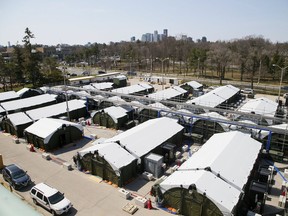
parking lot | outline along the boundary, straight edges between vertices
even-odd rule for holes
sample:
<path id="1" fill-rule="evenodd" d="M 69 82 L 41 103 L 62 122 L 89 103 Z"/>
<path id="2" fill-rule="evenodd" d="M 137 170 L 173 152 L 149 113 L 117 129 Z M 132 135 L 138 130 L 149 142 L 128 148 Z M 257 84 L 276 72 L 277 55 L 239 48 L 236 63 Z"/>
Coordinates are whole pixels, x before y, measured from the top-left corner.
<path id="1" fill-rule="evenodd" d="M 71 172 L 63 167 L 62 163 L 66 161 L 71 164 L 73 163 L 72 156 L 78 151 L 91 145 L 91 140 L 84 138 L 79 142 L 55 151 L 51 156 L 52 160 L 46 160 L 42 158 L 42 151 L 31 152 L 26 148 L 27 144 L 22 139 L 18 145 L 13 142 L 13 136 L 0 132 L 0 155 L 2 153 L 4 165 L 15 163 L 19 165 L 28 172 L 33 182 L 30 186 L 13 193 L 18 193 L 27 203 L 35 208 L 43 215 L 52 215 L 48 211 L 39 206 L 35 206 L 30 198 L 29 191 L 33 185 L 42 182 L 54 187 L 65 193 L 65 196 L 72 202 L 73 206 L 68 215 L 125 215 L 130 215 L 121 209 L 128 203 L 136 204 L 133 197 L 129 200 L 120 197 L 119 189 L 101 181 L 96 177 L 79 171 L 73 166 Z M 131 191 L 133 196 L 150 197 L 149 192 L 154 181 L 149 182 L 140 177 L 125 187 L 129 191 Z M 99 137 L 111 137 L 119 131 L 98 128 L 91 126 L 85 129 L 85 136 L 89 137 L 90 134 L 94 134 Z M 133 215 L 170 215 L 168 212 L 155 208 L 151 210 L 138 206 L 138 211 Z M 2 175 L 0 175 L 0 179 L 3 183 Z M 156 203 L 152 203 L 154 208 Z"/>

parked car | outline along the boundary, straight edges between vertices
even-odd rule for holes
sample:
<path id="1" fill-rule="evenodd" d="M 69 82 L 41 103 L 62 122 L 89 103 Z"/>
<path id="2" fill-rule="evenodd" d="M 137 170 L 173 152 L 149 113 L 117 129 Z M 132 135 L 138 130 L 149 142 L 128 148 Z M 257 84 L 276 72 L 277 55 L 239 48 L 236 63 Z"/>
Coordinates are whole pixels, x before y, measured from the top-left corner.
<path id="1" fill-rule="evenodd" d="M 60 215 L 64 213 L 69 211 L 69 210 L 72 206 L 71 202 L 66 198 L 65 198 L 64 194 L 60 192 L 56 189 L 44 183 L 40 183 L 32 187 L 30 191 L 30 195 L 35 205 L 40 205 L 48 210 L 53 214 L 51 215 Z"/>
<path id="2" fill-rule="evenodd" d="M 5 166 L 2 171 L 2 173 L 4 180 L 8 182 L 15 190 L 20 189 L 30 184 L 31 182 L 30 176 L 25 171 L 15 164 L 11 164 L 6 166 Z"/>
<path id="3" fill-rule="evenodd" d="M 246 94 L 254 94 L 254 90 L 250 88 L 243 88 L 245 89 L 241 89 L 241 93 Z"/>

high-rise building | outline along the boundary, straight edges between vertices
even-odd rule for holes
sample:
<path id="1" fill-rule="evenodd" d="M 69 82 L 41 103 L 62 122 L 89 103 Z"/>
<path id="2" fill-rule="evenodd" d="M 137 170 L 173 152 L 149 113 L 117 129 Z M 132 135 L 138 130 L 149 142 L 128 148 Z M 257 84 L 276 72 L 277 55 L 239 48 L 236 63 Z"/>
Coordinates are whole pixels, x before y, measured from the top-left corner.
<path id="1" fill-rule="evenodd" d="M 204 35 L 201 40 L 202 42 L 206 43 L 207 41 L 207 39 Z"/>
<path id="2" fill-rule="evenodd" d="M 147 34 L 143 34 L 141 40 L 143 42 L 153 42 L 153 35 L 150 33 L 145 33 Z"/>
<path id="3" fill-rule="evenodd" d="M 132 36 L 130 40 L 131 42 L 135 42 L 136 41 L 136 37 L 134 36 Z"/>
<path id="4" fill-rule="evenodd" d="M 168 29 L 164 29 L 163 31 L 163 35 L 166 37 L 168 37 Z"/>
<path id="5" fill-rule="evenodd" d="M 153 36 L 153 42 L 158 42 L 158 32 L 159 31 L 155 30 Z"/>

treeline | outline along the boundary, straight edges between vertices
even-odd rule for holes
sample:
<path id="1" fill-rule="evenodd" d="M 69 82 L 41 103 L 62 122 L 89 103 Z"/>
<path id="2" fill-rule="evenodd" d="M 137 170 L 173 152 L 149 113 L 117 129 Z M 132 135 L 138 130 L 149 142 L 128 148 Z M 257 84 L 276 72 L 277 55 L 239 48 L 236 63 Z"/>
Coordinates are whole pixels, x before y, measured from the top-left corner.
<path id="1" fill-rule="evenodd" d="M 220 84 L 222 84 L 222 80 L 226 78 L 228 72 L 237 74 L 240 81 L 250 79 L 252 88 L 255 81 L 266 80 L 279 81 L 281 72 L 280 68 L 287 66 L 288 43 L 273 43 L 268 40 L 261 37 L 249 36 L 245 38 L 228 41 L 206 42 L 194 42 L 181 40 L 177 40 L 173 37 L 169 37 L 162 41 L 155 43 L 143 42 L 139 41 L 135 42 L 124 42 L 105 44 L 101 44 L 95 43 L 88 46 L 69 46 L 71 52 L 63 53 L 60 55 L 51 54 L 50 56 L 44 55 L 36 51 L 36 45 L 31 45 L 31 40 L 35 37 L 27 27 L 23 39 L 24 46 L 15 46 L 12 58 L 6 62 L 4 58 L 0 58 L 0 72 L 2 85 L 8 87 L 7 82 L 12 89 L 13 83 L 24 84 L 28 81 L 35 87 L 41 86 L 46 83 L 53 83 L 63 80 L 63 73 L 58 69 L 59 62 L 64 61 L 69 65 L 74 65 L 78 63 L 83 62 L 92 67 L 101 67 L 102 69 L 129 70 L 145 71 L 150 72 L 156 71 L 161 72 L 162 68 L 167 73 L 174 75 L 191 76 L 199 76 L 219 79 Z M 283 82 L 287 76 L 286 71 L 283 75 Z"/>

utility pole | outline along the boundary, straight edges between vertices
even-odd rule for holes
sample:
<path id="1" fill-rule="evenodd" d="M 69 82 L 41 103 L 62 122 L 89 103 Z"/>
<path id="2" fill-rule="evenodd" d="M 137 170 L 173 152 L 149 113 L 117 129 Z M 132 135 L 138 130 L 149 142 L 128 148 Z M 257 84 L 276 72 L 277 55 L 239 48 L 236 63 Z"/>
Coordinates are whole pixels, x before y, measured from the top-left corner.
<path id="1" fill-rule="evenodd" d="M 64 65 L 63 68 L 64 85 L 65 91 L 66 108 L 68 121 L 70 121 L 70 116 L 69 112 L 68 99 L 67 92 L 66 77 L 66 68 L 67 70 L 66 65 Z"/>

